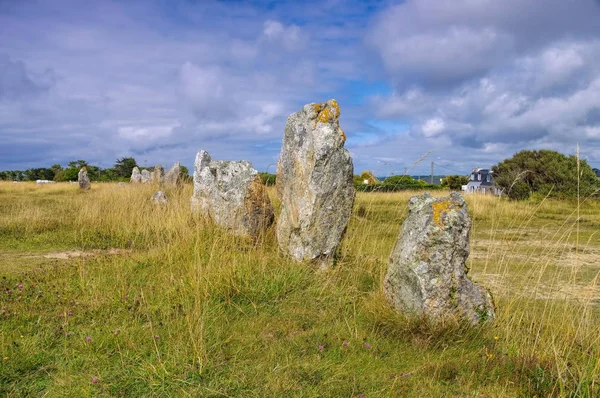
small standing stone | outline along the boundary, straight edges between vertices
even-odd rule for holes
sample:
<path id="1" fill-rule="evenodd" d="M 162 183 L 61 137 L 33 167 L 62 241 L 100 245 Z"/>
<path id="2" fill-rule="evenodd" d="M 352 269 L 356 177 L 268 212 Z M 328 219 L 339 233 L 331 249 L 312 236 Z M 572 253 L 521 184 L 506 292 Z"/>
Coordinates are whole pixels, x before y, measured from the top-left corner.
<path id="1" fill-rule="evenodd" d="M 248 161 L 213 161 L 206 151 L 202 150 L 196 155 L 194 178 L 194 191 L 191 201 L 192 210 L 203 214 L 211 218 L 216 224 L 228 229 L 234 234 L 255 237 L 272 223 L 274 218 L 273 209 L 262 182 L 258 173 Z"/>
<path id="2" fill-rule="evenodd" d="M 142 181 L 142 175 L 140 172 L 139 168 L 137 166 L 133 168 L 132 173 L 130 180 L 131 183 L 141 183 Z"/>
<path id="3" fill-rule="evenodd" d="M 152 173 L 152 179 L 153 183 L 160 186 L 163 183 L 164 179 L 164 169 L 161 164 L 157 164 L 154 168 L 154 170 Z"/>
<path id="4" fill-rule="evenodd" d="M 168 203 L 168 199 L 166 195 L 163 191 L 157 191 L 152 197 L 151 199 L 153 203 L 158 204 L 166 204 Z"/>
<path id="5" fill-rule="evenodd" d="M 181 167 L 180 162 L 176 162 L 166 173 L 164 179 L 164 185 L 170 187 L 174 187 L 178 186 L 181 182 Z"/>
<path id="6" fill-rule="evenodd" d="M 153 179 L 152 174 L 149 170 L 144 169 L 144 170 L 141 171 L 141 181 L 143 184 L 147 184 L 152 182 Z"/>
<path id="7" fill-rule="evenodd" d="M 469 238 L 471 222 L 464 199 L 457 193 L 452 193 L 450 197 L 435 199 L 428 194 L 412 197 L 409 201 L 408 208 L 409 214 L 403 225 L 396 245 L 391 254 L 388 270 L 384 283 L 384 288 L 386 295 L 396 309 L 402 311 L 431 318 L 460 317 L 475 325 L 495 318 L 494 305 L 490 293 L 483 287 L 471 281 L 467 275 L 466 261 L 469 254 Z"/>
<path id="8" fill-rule="evenodd" d="M 277 223 L 277 237 L 280 249 L 299 261 L 314 260 L 324 267 L 330 265 L 343 236 L 350 218 L 355 197 L 355 189 L 353 183 L 353 164 L 349 153 L 344 147 L 346 136 L 339 124 L 340 109 L 335 99 L 325 103 L 305 105 L 302 110 L 289 116 L 286 123 L 280 157 L 277 166 L 277 188 L 282 204 L 282 210 Z"/>
<path id="9" fill-rule="evenodd" d="M 80 189 L 84 190 L 88 190 L 91 188 L 91 184 L 87 173 L 87 169 L 84 165 L 80 170 L 78 174 L 78 182 Z"/>

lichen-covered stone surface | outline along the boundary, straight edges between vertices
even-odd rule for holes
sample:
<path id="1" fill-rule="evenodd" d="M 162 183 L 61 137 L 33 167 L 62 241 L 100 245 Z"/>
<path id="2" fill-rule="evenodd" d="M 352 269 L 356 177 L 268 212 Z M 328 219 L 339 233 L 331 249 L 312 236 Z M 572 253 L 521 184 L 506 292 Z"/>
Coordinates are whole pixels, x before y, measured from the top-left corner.
<path id="1" fill-rule="evenodd" d="M 164 185 L 167 187 L 174 187 L 178 186 L 181 182 L 181 167 L 180 162 L 176 162 L 166 173 L 164 177 Z"/>
<path id="2" fill-rule="evenodd" d="M 88 190 L 91 188 L 91 184 L 87 173 L 87 168 L 83 166 L 78 173 L 78 182 L 80 189 L 84 190 Z"/>
<path id="3" fill-rule="evenodd" d="M 142 176 L 138 167 L 134 167 L 132 171 L 132 174 L 130 178 L 130 183 L 141 183 L 142 181 Z"/>
<path id="4" fill-rule="evenodd" d="M 216 224 L 229 230 L 235 235 L 256 237 L 263 230 L 272 224 L 274 217 L 273 208 L 258 173 L 248 161 L 213 161 L 206 151 L 200 150 L 195 158 L 194 185 L 194 191 L 191 201 L 192 210 L 200 213 L 212 219 Z"/>
<path id="5" fill-rule="evenodd" d="M 299 261 L 314 260 L 325 266 L 330 264 L 342 238 L 351 215 L 355 194 L 353 182 L 353 164 L 349 153 L 344 147 L 346 135 L 339 125 L 340 108 L 334 99 L 325 103 L 305 105 L 302 110 L 289 116 L 286 123 L 281 153 L 277 166 L 277 188 L 282 204 L 282 211 L 277 223 L 277 237 L 280 249 L 285 253 Z"/>
<path id="6" fill-rule="evenodd" d="M 152 182 L 155 184 L 160 186 L 163 183 L 164 179 L 164 173 L 165 175 L 164 169 L 161 164 L 157 164 L 154 168 L 153 172 L 151 173 L 152 177 Z"/>
<path id="7" fill-rule="evenodd" d="M 460 193 L 452 193 L 450 197 L 434 198 L 428 194 L 412 197 L 409 201 L 408 208 L 409 214 L 402 227 L 397 243 L 391 254 L 388 270 L 384 283 L 385 294 L 397 310 L 419 315 L 424 315 L 431 319 L 450 317 L 461 317 L 473 324 L 477 324 L 494 319 L 494 307 L 491 295 L 485 288 L 471 281 L 467 275 L 468 270 L 466 263 L 469 253 L 469 238 L 471 223 L 466 204 Z"/>
<path id="8" fill-rule="evenodd" d="M 143 184 L 147 184 L 152 182 L 153 181 L 153 177 L 152 173 L 148 170 L 145 169 L 141 171 L 141 181 Z"/>
<path id="9" fill-rule="evenodd" d="M 166 204 L 168 203 L 168 199 L 166 195 L 163 191 L 156 191 L 158 192 L 154 193 L 151 199 L 152 202 L 156 204 Z"/>

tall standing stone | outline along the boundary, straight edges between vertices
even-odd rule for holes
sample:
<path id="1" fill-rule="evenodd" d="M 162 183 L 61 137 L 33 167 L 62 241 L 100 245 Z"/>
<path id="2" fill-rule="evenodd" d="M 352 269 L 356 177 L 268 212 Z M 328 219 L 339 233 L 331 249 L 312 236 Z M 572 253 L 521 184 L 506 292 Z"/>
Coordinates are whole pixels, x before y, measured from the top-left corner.
<path id="1" fill-rule="evenodd" d="M 151 172 L 148 170 L 145 169 L 141 171 L 141 181 L 143 184 L 147 184 L 152 182 L 153 181 L 153 177 Z"/>
<path id="2" fill-rule="evenodd" d="M 142 181 L 142 176 L 138 167 L 137 166 L 133 168 L 132 173 L 130 180 L 131 183 L 141 183 Z"/>
<path id="3" fill-rule="evenodd" d="M 339 125 L 340 108 L 334 99 L 325 103 L 305 105 L 302 110 L 289 116 L 285 127 L 281 153 L 278 163 L 276 185 L 282 204 L 282 210 L 277 225 L 277 236 L 280 249 L 299 261 L 308 260 L 316 260 L 324 267 L 330 264 L 342 238 L 351 215 L 355 194 L 353 183 L 353 164 L 349 153 L 344 147 L 346 137 Z"/>
<path id="4" fill-rule="evenodd" d="M 164 169 L 161 164 L 157 164 L 154 168 L 153 172 L 152 173 L 152 182 L 157 185 L 161 186 L 164 180 Z"/>
<path id="5" fill-rule="evenodd" d="M 87 169 L 84 165 L 80 170 L 78 174 L 78 182 L 80 189 L 84 190 L 88 190 L 91 188 L 91 184 L 87 173 Z"/>
<path id="6" fill-rule="evenodd" d="M 218 225 L 231 230 L 233 234 L 255 237 L 263 230 L 271 224 L 274 218 L 273 209 L 262 182 L 258 173 L 248 161 L 213 161 L 206 151 L 200 150 L 195 158 L 194 185 L 194 191 L 191 201 L 192 210 L 200 213 L 210 218 Z"/>
<path id="7" fill-rule="evenodd" d="M 472 282 L 467 275 L 466 261 L 469 254 L 469 238 L 471 222 L 464 199 L 456 192 L 449 197 L 435 199 L 428 194 L 412 197 L 409 201 L 408 208 L 409 214 L 403 225 L 396 245 L 391 254 L 388 270 L 384 283 L 384 288 L 386 295 L 396 309 L 417 315 L 423 315 L 432 319 L 450 317 L 460 317 L 474 324 L 485 322 L 494 318 L 494 306 L 490 293 L 483 287 Z"/>
<path id="8" fill-rule="evenodd" d="M 178 186 L 181 182 L 181 167 L 180 162 L 176 162 L 165 174 L 164 181 L 164 185 L 170 187 L 174 187 Z"/>

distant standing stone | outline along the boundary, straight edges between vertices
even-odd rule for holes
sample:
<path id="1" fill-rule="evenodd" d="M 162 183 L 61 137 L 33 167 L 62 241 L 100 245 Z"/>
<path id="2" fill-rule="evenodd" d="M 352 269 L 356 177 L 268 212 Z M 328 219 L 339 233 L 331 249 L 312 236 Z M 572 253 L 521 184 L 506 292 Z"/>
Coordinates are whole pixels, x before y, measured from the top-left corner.
<path id="1" fill-rule="evenodd" d="M 409 214 L 403 225 L 397 243 L 391 254 L 388 270 L 384 283 L 385 294 L 396 309 L 417 315 L 424 315 L 429 318 L 460 317 L 475 325 L 495 318 L 494 306 L 490 293 L 483 287 L 472 282 L 467 275 L 466 261 L 469 254 L 469 238 L 471 223 L 466 204 L 460 193 L 452 193 L 450 197 L 436 199 L 427 194 L 412 197 L 409 201 L 408 208 Z"/>
<path id="2" fill-rule="evenodd" d="M 168 203 L 168 199 L 166 195 L 163 191 L 159 191 L 154 194 L 153 195 L 151 199 L 153 203 L 158 204 L 166 204 Z"/>
<path id="3" fill-rule="evenodd" d="M 143 184 L 147 184 L 152 182 L 153 181 L 153 177 L 151 172 L 148 170 L 145 169 L 141 171 L 141 181 Z"/>
<path id="4" fill-rule="evenodd" d="M 272 223 L 274 218 L 273 209 L 262 182 L 258 173 L 248 161 L 213 161 L 206 151 L 202 150 L 196 155 L 194 178 L 194 191 L 191 201 L 192 210 L 200 213 L 212 219 L 217 225 L 229 229 L 233 234 L 255 237 Z"/>
<path id="5" fill-rule="evenodd" d="M 175 187 L 181 183 L 181 167 L 180 162 L 176 162 L 166 173 L 164 179 L 164 185 L 170 187 Z"/>
<path id="6" fill-rule="evenodd" d="M 84 165 L 80 170 L 78 174 L 78 182 L 80 189 L 85 190 L 89 190 L 91 187 L 90 181 L 87 173 L 87 169 Z"/>
<path id="7" fill-rule="evenodd" d="M 344 147 L 346 135 L 339 125 L 340 108 L 334 99 L 325 103 L 305 105 L 302 110 L 289 116 L 286 123 L 281 152 L 277 167 L 277 188 L 282 204 L 282 210 L 277 225 L 277 236 L 280 249 L 299 261 L 316 260 L 323 268 L 330 264 L 342 238 L 350 218 L 355 197 L 355 191 L 353 183 L 353 164 L 349 153 Z"/>
<path id="8" fill-rule="evenodd" d="M 152 182 L 160 186 L 163 183 L 164 179 L 164 169 L 161 164 L 157 164 L 154 168 L 154 170 L 152 173 Z"/>
<path id="9" fill-rule="evenodd" d="M 131 183 L 141 183 L 142 181 L 142 176 L 138 167 L 134 167 L 132 171 L 132 174 L 130 180 Z"/>

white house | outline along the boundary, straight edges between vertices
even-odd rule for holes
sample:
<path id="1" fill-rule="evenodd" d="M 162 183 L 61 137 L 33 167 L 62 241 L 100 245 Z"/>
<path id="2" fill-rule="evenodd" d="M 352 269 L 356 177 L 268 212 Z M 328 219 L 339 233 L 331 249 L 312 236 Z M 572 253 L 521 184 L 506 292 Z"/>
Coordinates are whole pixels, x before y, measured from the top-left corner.
<path id="1" fill-rule="evenodd" d="M 470 176 L 468 184 L 462 186 L 462 190 L 468 193 L 472 193 L 491 194 L 499 196 L 501 195 L 501 189 L 497 187 L 494 183 L 493 172 L 488 169 L 474 168 Z"/>

